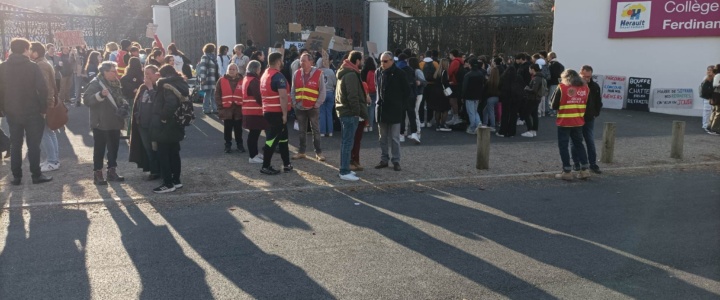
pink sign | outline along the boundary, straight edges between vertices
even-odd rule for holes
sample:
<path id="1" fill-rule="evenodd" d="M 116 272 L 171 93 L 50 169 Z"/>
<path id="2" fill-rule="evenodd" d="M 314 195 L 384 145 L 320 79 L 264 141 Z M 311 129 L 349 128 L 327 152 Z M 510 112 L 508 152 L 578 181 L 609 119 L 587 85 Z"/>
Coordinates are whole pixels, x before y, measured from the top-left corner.
<path id="1" fill-rule="evenodd" d="M 720 0 L 649 0 L 643 1 L 611 0 L 611 13 L 608 38 L 669 37 L 687 37 L 710 36 L 720 36 Z"/>

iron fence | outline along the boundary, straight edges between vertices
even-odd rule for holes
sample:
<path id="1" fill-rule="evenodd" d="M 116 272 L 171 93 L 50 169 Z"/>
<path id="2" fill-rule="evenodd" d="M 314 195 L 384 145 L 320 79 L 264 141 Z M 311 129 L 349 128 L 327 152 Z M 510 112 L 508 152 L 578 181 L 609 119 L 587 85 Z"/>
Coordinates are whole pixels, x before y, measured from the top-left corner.
<path id="1" fill-rule="evenodd" d="M 95 49 L 103 49 L 106 43 L 112 41 L 118 42 L 123 39 L 127 39 L 138 42 L 144 46 L 150 46 L 152 40 L 145 36 L 147 24 L 153 22 L 148 19 L 113 18 L 94 16 L 58 14 L 32 13 L 9 11 L 0 11 L 0 34 L 2 41 L 3 54 L 9 52 L 9 44 L 12 38 L 20 37 L 43 43 L 54 43 L 54 32 L 70 30 L 82 30 L 88 48 Z"/>
<path id="2" fill-rule="evenodd" d="M 457 49 L 465 53 L 474 53 L 484 55 L 494 55 L 500 53 L 535 52 L 541 50 L 551 50 L 553 19 L 553 14 L 529 14 L 527 15 L 489 15 L 440 17 L 394 18 L 389 20 L 389 49 L 402 49 L 409 48 L 421 52 L 428 50 L 437 50 L 445 53 L 451 49 Z"/>
<path id="3" fill-rule="evenodd" d="M 215 0 L 181 0 L 170 3 L 172 36 L 172 40 L 181 51 L 195 64 L 199 61 L 202 54 L 202 47 L 208 43 L 216 43 L 216 27 L 215 4 Z M 226 24 L 229 26 L 234 26 L 234 24 Z M 232 47 L 232 45 L 227 46 Z"/>

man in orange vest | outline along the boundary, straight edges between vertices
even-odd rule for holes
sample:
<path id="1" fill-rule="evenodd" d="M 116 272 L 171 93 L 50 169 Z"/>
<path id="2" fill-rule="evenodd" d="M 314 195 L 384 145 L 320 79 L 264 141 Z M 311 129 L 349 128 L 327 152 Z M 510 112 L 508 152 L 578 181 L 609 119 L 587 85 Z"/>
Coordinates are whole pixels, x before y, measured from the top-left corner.
<path id="1" fill-rule="evenodd" d="M 554 176 L 559 179 L 570 181 L 574 178 L 571 173 L 572 167 L 570 160 L 570 153 L 568 147 L 571 139 L 582 169 L 578 175 L 578 179 L 586 179 L 590 177 L 587 153 L 583 144 L 583 127 L 585 123 L 584 119 L 588 98 L 590 91 L 587 85 L 576 71 L 567 68 L 561 75 L 561 82 L 552 99 L 552 108 L 558 112 L 556 122 L 558 129 L 558 142 L 559 150 L 563 166 L 563 172 Z"/>
<path id="2" fill-rule="evenodd" d="M 262 98 L 262 108 L 264 116 L 269 124 L 269 128 L 266 132 L 266 142 L 264 148 L 264 155 L 261 173 L 269 175 L 276 175 L 281 172 L 275 169 L 271 166 L 271 162 L 275 149 L 279 147 L 279 151 L 283 162 L 283 168 L 284 172 L 290 172 L 294 169 L 290 162 L 288 139 L 287 120 L 287 114 L 290 109 L 289 92 L 290 87 L 285 78 L 280 72 L 283 66 L 282 53 L 273 53 L 268 56 L 269 66 L 262 76 L 260 82 L 260 90 Z"/>
<path id="3" fill-rule="evenodd" d="M 292 81 L 292 88 L 290 94 L 299 126 L 299 138 L 300 142 L 298 152 L 292 159 L 301 159 L 306 158 L 305 152 L 306 148 L 306 135 L 308 120 L 309 120 L 313 136 L 313 144 L 315 149 L 316 157 L 319 161 L 325 161 L 320 145 L 319 118 L 319 107 L 325 102 L 326 94 L 325 79 L 322 71 L 313 66 L 313 60 L 309 53 L 303 53 L 300 59 L 300 68 L 293 74 Z"/>

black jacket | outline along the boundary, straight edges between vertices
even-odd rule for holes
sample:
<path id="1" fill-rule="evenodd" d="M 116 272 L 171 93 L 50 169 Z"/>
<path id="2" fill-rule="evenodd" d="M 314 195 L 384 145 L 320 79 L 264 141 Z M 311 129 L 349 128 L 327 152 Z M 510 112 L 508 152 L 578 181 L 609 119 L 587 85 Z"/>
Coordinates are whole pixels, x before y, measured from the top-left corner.
<path id="1" fill-rule="evenodd" d="M 513 84 L 517 75 L 517 70 L 514 65 L 509 65 L 501 75 L 500 80 L 500 92 L 501 102 L 509 101 L 512 94 L 512 90 Z"/>
<path id="2" fill-rule="evenodd" d="M 590 93 L 589 95 L 584 118 L 586 121 L 590 121 L 594 120 L 594 118 L 598 117 L 603 106 L 600 87 L 598 84 L 591 80 L 588 84 L 589 89 Z"/>
<path id="3" fill-rule="evenodd" d="M 402 122 L 402 117 L 405 111 L 405 105 L 410 96 L 410 87 L 408 84 L 406 75 L 404 71 L 394 65 L 386 70 L 379 69 L 376 73 L 377 95 L 378 93 L 377 106 L 377 121 L 382 123 L 395 124 Z"/>
<path id="4" fill-rule="evenodd" d="M 25 56 L 20 54 L 11 54 L 6 62 L 0 64 L 0 112 L 7 116 L 24 117 L 45 113 L 47 108 L 48 89 L 40 67 Z"/>
<path id="5" fill-rule="evenodd" d="M 532 78 L 532 76 L 529 71 L 531 63 L 530 62 L 526 62 L 522 64 L 519 64 L 517 67 L 518 76 L 519 74 L 522 78 L 523 82 L 523 89 L 525 86 L 529 86 Z"/>
<path id="6" fill-rule="evenodd" d="M 550 77 L 548 80 L 548 85 L 550 86 L 555 85 L 559 85 L 561 73 L 564 72 L 565 68 L 561 63 L 555 60 L 552 61 L 550 61 L 549 65 Z"/>
<path id="7" fill-rule="evenodd" d="M 486 80 L 486 75 L 484 71 L 480 69 L 472 70 L 464 76 L 462 87 L 462 94 L 461 98 L 467 100 L 483 100 L 484 98 L 483 92 Z"/>
<path id="8" fill-rule="evenodd" d="M 171 143 L 178 142 L 184 139 L 185 132 L 184 127 L 175 120 L 175 113 L 180 106 L 182 97 L 189 97 L 189 87 L 182 77 L 178 76 L 171 77 L 161 78 L 158 82 L 158 88 L 153 107 L 153 119 L 151 127 L 151 134 L 154 140 L 161 143 Z"/>

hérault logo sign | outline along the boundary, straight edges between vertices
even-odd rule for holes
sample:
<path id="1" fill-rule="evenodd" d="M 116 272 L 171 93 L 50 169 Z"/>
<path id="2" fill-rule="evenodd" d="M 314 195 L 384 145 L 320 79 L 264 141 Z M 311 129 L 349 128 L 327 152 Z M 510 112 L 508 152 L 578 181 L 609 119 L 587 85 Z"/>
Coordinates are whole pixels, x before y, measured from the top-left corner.
<path id="1" fill-rule="evenodd" d="M 637 1 L 635 2 L 618 2 L 616 12 L 617 14 L 615 28 L 615 32 L 636 32 L 650 29 L 651 5 L 652 5 L 651 1 Z"/>

